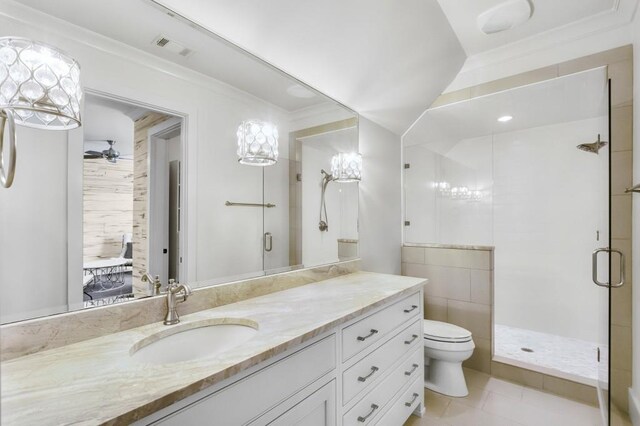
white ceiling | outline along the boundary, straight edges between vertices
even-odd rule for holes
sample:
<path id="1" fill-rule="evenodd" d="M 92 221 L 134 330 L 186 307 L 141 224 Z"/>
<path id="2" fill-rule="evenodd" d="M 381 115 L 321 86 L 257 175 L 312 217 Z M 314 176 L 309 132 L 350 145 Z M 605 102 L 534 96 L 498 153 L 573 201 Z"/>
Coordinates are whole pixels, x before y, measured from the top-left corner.
<path id="1" fill-rule="evenodd" d="M 503 32 L 488 35 L 479 30 L 476 21 L 479 14 L 503 2 L 505 0 L 438 0 L 441 6 L 463 47 L 467 55 L 470 56 L 527 38 L 553 29 L 558 28 L 601 14 L 606 14 L 614 9 L 620 0 L 530 0 L 533 6 L 533 14 L 531 19 L 519 27 Z"/>
<path id="2" fill-rule="evenodd" d="M 429 145 L 432 150 L 445 153 L 461 140 L 499 133 L 510 132 L 536 127 L 597 117 L 605 116 L 607 112 L 606 72 L 604 67 L 519 88 L 435 108 L 428 110 L 404 138 L 404 145 Z M 514 118 L 506 123 L 501 123 L 496 120 L 503 115 L 510 115 Z"/>
<path id="3" fill-rule="evenodd" d="M 120 152 L 122 157 L 128 157 L 133 156 L 134 123 L 128 114 L 138 109 L 138 108 L 132 105 L 89 94 L 87 94 L 85 100 L 85 109 L 83 119 L 84 150 L 102 151 L 109 148 L 108 144 L 105 140 L 115 140 L 114 148 Z"/>
<path id="4" fill-rule="evenodd" d="M 164 9 L 145 0 L 54 0 L 20 0 L 23 4 L 121 42 L 222 81 L 289 111 L 293 111 L 330 102 L 328 98 L 311 91 L 312 98 L 302 98 L 290 95 L 286 90 L 297 84 L 295 80 L 270 67 L 214 36 L 197 29 L 178 19 L 168 16 Z M 160 35 L 178 42 L 195 52 L 186 58 L 157 47 L 154 42 Z"/>
<path id="5" fill-rule="evenodd" d="M 458 72 L 465 59 L 463 50 L 436 0 L 404 0 L 400 1 L 338 0 L 305 1 L 277 0 L 261 1 L 249 0 L 155 0 L 283 69 L 287 72 L 357 111 L 364 116 L 399 134 L 404 132 L 447 86 Z"/>

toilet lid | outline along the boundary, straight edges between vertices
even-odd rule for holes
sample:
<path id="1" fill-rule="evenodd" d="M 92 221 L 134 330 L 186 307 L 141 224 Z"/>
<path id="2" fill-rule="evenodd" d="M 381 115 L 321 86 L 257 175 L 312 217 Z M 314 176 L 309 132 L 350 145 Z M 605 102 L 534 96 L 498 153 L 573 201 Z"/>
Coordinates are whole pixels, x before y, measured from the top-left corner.
<path id="1" fill-rule="evenodd" d="M 424 337 L 428 339 L 452 342 L 466 342 L 471 340 L 472 334 L 467 330 L 461 327 L 451 324 L 438 321 L 424 320 Z"/>

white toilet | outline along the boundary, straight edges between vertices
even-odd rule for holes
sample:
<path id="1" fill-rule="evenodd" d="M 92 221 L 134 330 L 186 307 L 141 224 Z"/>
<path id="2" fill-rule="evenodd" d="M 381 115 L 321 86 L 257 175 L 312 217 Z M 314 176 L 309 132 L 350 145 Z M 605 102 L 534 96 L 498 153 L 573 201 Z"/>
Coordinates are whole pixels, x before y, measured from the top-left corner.
<path id="1" fill-rule="evenodd" d="M 459 326 L 438 321 L 424 320 L 425 388 L 429 389 L 442 394 L 455 397 L 464 397 L 468 395 L 468 391 L 462 368 L 462 362 L 470 358 L 475 347 L 471 332 Z"/>

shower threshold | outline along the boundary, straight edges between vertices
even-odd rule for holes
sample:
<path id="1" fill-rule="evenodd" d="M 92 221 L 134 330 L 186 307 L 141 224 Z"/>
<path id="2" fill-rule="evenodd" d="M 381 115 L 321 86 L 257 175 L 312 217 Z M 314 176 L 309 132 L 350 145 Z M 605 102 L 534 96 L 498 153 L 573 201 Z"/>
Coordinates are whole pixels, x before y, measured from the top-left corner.
<path id="1" fill-rule="evenodd" d="M 499 362 L 592 386 L 596 386 L 598 378 L 597 343 L 508 326 L 495 324 L 494 329 L 494 353 L 493 360 Z"/>

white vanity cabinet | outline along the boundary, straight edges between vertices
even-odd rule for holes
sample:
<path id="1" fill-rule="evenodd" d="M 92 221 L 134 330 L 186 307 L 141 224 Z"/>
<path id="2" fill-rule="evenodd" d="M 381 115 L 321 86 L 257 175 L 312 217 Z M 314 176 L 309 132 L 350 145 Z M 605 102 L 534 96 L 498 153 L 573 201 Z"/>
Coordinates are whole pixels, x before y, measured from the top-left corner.
<path id="1" fill-rule="evenodd" d="M 298 425 L 305 426 L 366 425 L 401 426 L 413 411 L 421 415 L 424 397 L 423 384 L 422 290 L 399 299 L 395 299 L 316 338 L 222 382 L 188 397 L 137 422 L 137 425 L 187 426 L 196 425 L 229 426 Z"/>

